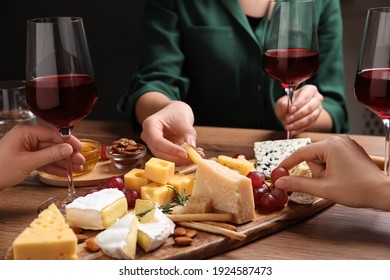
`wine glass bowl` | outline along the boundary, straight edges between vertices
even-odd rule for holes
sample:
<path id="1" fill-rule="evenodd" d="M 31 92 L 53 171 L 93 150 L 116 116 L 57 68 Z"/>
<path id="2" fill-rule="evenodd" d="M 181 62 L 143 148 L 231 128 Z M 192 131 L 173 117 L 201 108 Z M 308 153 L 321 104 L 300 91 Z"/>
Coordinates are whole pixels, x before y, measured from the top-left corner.
<path id="1" fill-rule="evenodd" d="M 372 8 L 368 10 L 362 40 L 360 53 L 356 75 L 354 86 L 355 95 L 356 99 L 366 107 L 377 115 L 383 122 L 385 130 L 385 153 L 384 172 L 389 176 L 390 128 L 390 34 L 389 30 L 390 22 L 390 7 L 380 7 L 378 8 Z"/>
<path id="2" fill-rule="evenodd" d="M 284 89 L 288 97 L 288 101 L 287 114 L 293 102 L 293 94 L 298 85 L 307 80 L 315 74 L 319 66 L 319 53 L 314 1 L 310 0 L 298 0 L 294 1 L 284 0 L 279 1 L 270 1 L 267 13 L 267 24 L 264 44 L 263 65 L 264 71 L 272 78 L 279 82 Z M 287 139 L 291 138 L 291 134 L 288 130 Z"/>
<path id="3" fill-rule="evenodd" d="M 92 65 L 83 24 L 83 19 L 79 17 L 50 17 L 27 20 L 26 100 L 32 112 L 39 118 L 56 127 L 66 143 L 69 139 L 73 128 L 76 123 L 91 113 L 97 102 L 97 92 Z M 52 203 L 56 204 L 60 211 L 64 213 L 66 205 L 75 199 L 77 195 L 74 188 L 71 158 L 66 161 L 68 184 L 68 194 L 52 198 L 42 204 L 39 210 L 43 210 Z"/>

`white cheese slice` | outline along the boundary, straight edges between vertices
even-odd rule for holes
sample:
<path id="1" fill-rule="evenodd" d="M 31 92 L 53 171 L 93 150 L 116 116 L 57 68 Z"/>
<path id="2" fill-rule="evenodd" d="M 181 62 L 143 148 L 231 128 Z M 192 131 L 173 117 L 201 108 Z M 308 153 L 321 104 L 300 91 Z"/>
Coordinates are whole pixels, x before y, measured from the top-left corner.
<path id="1" fill-rule="evenodd" d="M 159 208 L 157 203 L 154 203 L 151 210 L 143 217 L 139 217 L 140 221 L 138 228 L 138 236 L 137 241 L 139 246 L 144 249 L 145 253 L 151 251 L 157 248 L 163 244 L 169 236 L 173 234 L 175 226 L 172 220 L 165 216 Z M 137 207 L 137 202 L 141 202 L 141 200 L 137 200 L 136 205 L 136 214 L 138 210 L 143 213 L 143 210 L 139 210 L 144 207 Z"/>
<path id="2" fill-rule="evenodd" d="M 127 201 L 123 192 L 117 189 L 111 188 L 105 189 L 78 198 L 66 206 L 66 219 L 68 224 L 72 227 L 79 227 L 84 229 L 101 230 L 107 228 L 126 213 L 128 208 Z"/>
<path id="3" fill-rule="evenodd" d="M 256 142 L 254 144 L 254 150 L 256 162 L 256 169 L 264 175 L 266 179 L 270 179 L 271 172 L 280 162 L 299 148 L 303 146 L 307 145 L 311 143 L 311 138 L 297 138 L 295 139 L 275 140 Z"/>
<path id="4" fill-rule="evenodd" d="M 112 226 L 98 234 L 95 239 L 100 248 L 108 255 L 116 259 L 135 259 L 136 252 L 137 238 L 137 233 L 139 222 L 137 218 L 133 212 L 127 214 L 123 217 L 116 221 Z"/>
<path id="5" fill-rule="evenodd" d="M 213 160 L 202 159 L 198 161 L 194 187 L 192 196 L 202 198 L 211 198 L 212 207 L 215 212 L 222 212 L 234 214 L 234 218 L 233 222 L 240 224 L 251 221 L 255 218 L 255 209 L 253 195 L 252 184 L 250 179 L 227 167 L 220 164 Z"/>
<path id="6" fill-rule="evenodd" d="M 315 198 L 313 195 L 307 193 L 297 192 L 293 192 L 289 197 L 289 201 L 296 202 L 294 203 L 301 204 L 311 204 L 314 202 Z"/>

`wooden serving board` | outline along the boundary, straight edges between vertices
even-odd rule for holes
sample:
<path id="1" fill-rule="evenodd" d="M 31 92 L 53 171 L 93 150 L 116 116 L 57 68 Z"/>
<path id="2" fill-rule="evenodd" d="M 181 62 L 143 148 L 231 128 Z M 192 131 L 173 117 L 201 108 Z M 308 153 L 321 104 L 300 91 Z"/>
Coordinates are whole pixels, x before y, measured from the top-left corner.
<path id="1" fill-rule="evenodd" d="M 194 241 L 190 246 L 182 247 L 175 245 L 172 237 L 169 237 L 163 245 L 152 252 L 144 253 L 141 248 L 137 248 L 136 260 L 156 260 L 179 259 L 206 259 L 224 252 L 233 249 L 281 230 L 310 216 L 324 209 L 332 204 L 332 202 L 319 198 L 317 198 L 312 205 L 307 205 L 297 204 L 291 201 L 281 210 L 268 214 L 262 213 L 257 208 L 255 220 L 251 222 L 238 226 L 238 231 L 247 235 L 246 239 L 240 241 L 223 236 L 199 231 L 197 236 Z M 106 260 L 112 259 L 101 251 L 95 252 L 89 252 L 84 243 L 78 244 L 78 258 L 84 260 Z M 98 232 L 97 231 L 85 231 L 82 233 L 94 238 Z M 9 248 L 6 255 L 6 259 L 13 259 L 13 253 L 12 248 Z"/>
<path id="2" fill-rule="evenodd" d="M 74 176 L 74 183 L 75 187 L 81 187 L 97 185 L 109 178 L 113 176 L 119 176 L 123 175 L 130 170 L 121 170 L 117 169 L 112 165 L 110 161 L 99 161 L 93 169 L 89 172 L 85 174 L 78 176 Z M 49 174 L 43 172 L 39 172 L 38 175 L 40 181 L 49 185 L 63 187 L 67 187 L 67 177 L 60 177 Z"/>

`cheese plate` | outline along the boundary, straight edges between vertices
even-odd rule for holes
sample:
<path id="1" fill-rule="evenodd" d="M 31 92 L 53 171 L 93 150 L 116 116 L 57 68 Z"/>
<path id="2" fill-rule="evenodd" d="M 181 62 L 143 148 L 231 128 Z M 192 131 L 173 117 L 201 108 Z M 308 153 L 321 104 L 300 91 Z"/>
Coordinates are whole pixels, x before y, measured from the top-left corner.
<path id="1" fill-rule="evenodd" d="M 191 259 L 206 259 L 241 246 L 279 231 L 287 227 L 303 220 L 332 205 L 332 202 L 321 198 L 316 198 L 314 202 L 310 205 L 297 204 L 293 202 L 289 202 L 283 209 L 272 213 L 263 213 L 258 209 L 256 209 L 255 219 L 251 222 L 237 226 L 237 232 L 245 234 L 246 238 L 242 240 L 234 239 L 225 236 L 199 231 L 197 236 L 191 245 L 187 246 L 180 246 L 176 245 L 172 236 L 168 238 L 162 246 L 155 250 L 145 253 L 141 248 L 137 248 L 137 252 L 135 258 L 137 260 L 146 260 Z M 86 242 L 78 243 L 78 251 L 77 255 L 79 260 L 108 260 L 112 259 L 100 250 L 96 252 L 91 252 L 86 246 Z M 95 237 L 100 231 L 86 230 L 82 232 L 89 237 Z M 11 246 L 6 253 L 6 260 L 13 260 L 13 251 Z"/>

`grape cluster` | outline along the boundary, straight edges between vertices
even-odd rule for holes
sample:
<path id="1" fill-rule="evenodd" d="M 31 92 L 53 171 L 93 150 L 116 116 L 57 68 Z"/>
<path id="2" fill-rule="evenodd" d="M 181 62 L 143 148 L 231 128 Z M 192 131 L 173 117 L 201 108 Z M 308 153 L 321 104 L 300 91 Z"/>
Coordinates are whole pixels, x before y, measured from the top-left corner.
<path id="1" fill-rule="evenodd" d="M 87 194 L 88 194 L 99 191 L 103 189 L 111 188 L 115 188 L 123 192 L 127 200 L 128 208 L 134 208 L 135 206 L 135 200 L 140 199 L 140 195 L 137 191 L 133 190 L 127 190 L 125 187 L 124 181 L 122 177 L 120 176 L 112 176 L 103 182 L 97 187 L 87 192 Z"/>
<path id="2" fill-rule="evenodd" d="M 288 170 L 287 170 L 282 167 L 277 167 L 272 171 L 271 176 L 271 183 L 272 184 L 268 185 L 265 180 L 264 175 L 257 171 L 252 171 L 248 173 L 247 177 L 251 179 L 252 181 L 253 192 L 255 205 L 256 207 L 260 207 L 264 210 L 268 212 L 273 212 L 284 207 L 288 200 L 288 196 L 287 192 L 276 188 L 274 185 L 277 179 L 283 176 L 288 176 L 289 174 Z"/>

